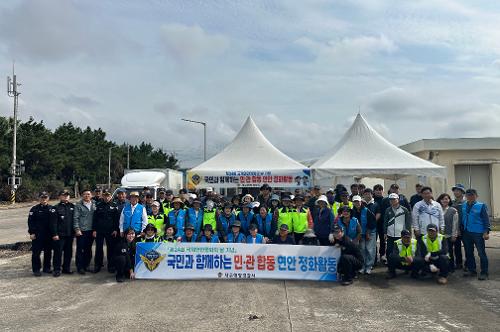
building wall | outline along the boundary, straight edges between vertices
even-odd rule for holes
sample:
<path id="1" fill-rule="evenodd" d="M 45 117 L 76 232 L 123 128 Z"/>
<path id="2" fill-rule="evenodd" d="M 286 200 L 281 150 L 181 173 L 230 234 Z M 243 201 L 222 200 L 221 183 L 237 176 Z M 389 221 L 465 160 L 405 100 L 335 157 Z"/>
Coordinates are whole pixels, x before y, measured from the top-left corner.
<path id="1" fill-rule="evenodd" d="M 455 165 L 489 165 L 490 169 L 490 183 L 491 199 L 490 214 L 495 218 L 500 218 L 500 149 L 496 150 L 447 150 L 437 151 L 433 153 L 432 162 L 447 168 L 447 177 L 444 181 L 436 178 L 426 179 L 420 179 L 424 184 L 432 186 L 436 198 L 441 192 L 446 192 L 452 195 L 451 188 L 456 182 L 455 175 Z M 401 190 L 405 195 L 412 196 L 415 192 L 415 184 L 420 180 L 416 177 L 408 177 L 403 180 L 406 188 Z M 421 151 L 413 154 L 423 159 L 429 160 L 430 151 Z"/>

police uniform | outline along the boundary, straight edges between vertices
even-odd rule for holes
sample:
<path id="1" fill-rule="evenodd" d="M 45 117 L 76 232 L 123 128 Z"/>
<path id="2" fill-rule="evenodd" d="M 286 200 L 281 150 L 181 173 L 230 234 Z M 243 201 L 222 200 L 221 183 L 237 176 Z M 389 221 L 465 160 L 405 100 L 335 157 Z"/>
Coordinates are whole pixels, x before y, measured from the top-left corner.
<path id="1" fill-rule="evenodd" d="M 108 271 L 113 272 L 112 259 L 114 245 L 116 241 L 116 234 L 119 234 L 119 220 L 120 216 L 117 205 L 113 202 L 108 202 L 102 201 L 97 206 L 93 216 L 93 230 L 96 231 L 96 238 L 95 257 L 94 261 L 95 267 L 94 272 L 98 272 L 103 264 L 103 257 L 104 255 L 103 250 L 104 240 L 106 243 L 106 254 Z M 116 232 L 114 237 L 111 233 Z"/>
<path id="2" fill-rule="evenodd" d="M 50 273 L 51 268 L 52 246 L 52 240 L 50 234 L 50 210 L 53 208 L 49 205 L 38 204 L 30 209 L 28 220 L 28 231 L 30 235 L 34 235 L 37 237 L 32 242 L 32 269 L 35 274 L 39 273 L 42 266 L 40 256 L 42 251 L 44 252 L 43 267 L 43 272 Z"/>
<path id="3" fill-rule="evenodd" d="M 62 262 L 62 273 L 71 273 L 70 269 L 70 265 L 72 257 L 72 252 L 74 233 L 73 228 L 74 208 L 74 204 L 69 202 L 67 203 L 61 202 L 51 208 L 50 213 L 50 230 L 52 236 L 58 236 L 60 240 L 53 241 L 54 251 L 54 272 L 61 272 L 61 260 Z M 64 253 L 64 258 L 62 261 L 62 256 Z"/>
<path id="4" fill-rule="evenodd" d="M 135 260 L 136 245 L 135 242 L 128 243 L 126 237 L 119 240 L 115 246 L 114 251 L 113 265 L 115 266 L 116 270 L 116 281 L 123 281 L 123 277 L 128 277 L 130 274 L 130 270 L 134 268 Z"/>

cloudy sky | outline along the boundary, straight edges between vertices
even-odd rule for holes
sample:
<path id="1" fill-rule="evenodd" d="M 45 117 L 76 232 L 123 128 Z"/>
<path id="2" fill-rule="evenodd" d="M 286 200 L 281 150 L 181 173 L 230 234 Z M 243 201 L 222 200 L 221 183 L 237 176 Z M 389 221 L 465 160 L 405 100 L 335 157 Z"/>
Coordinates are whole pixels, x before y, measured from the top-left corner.
<path id="1" fill-rule="evenodd" d="M 443 0 L 383 1 L 355 0 L 329 1 L 255 1 L 231 0 L 223 1 L 151 0 L 131 1 L 6 0 L 0 2 L 0 74 L 11 75 L 12 59 L 16 59 L 16 72 L 21 83 L 20 115 L 23 120 L 31 116 L 52 128 L 69 121 L 81 126 L 102 127 L 115 142 L 138 143 L 145 140 L 176 154 L 184 166 L 196 165 L 202 159 L 202 127 L 179 121 L 184 117 L 208 122 L 208 156 L 221 150 L 235 135 L 248 115 L 252 115 L 257 124 L 272 143 L 292 157 L 301 160 L 319 156 L 332 147 L 348 127 L 359 110 L 382 135 L 398 145 L 422 138 L 499 136 L 500 130 L 500 2 L 488 0 L 468 1 Z M 4 92 L 0 97 L 0 115 L 7 116 L 12 112 L 12 101 Z"/>

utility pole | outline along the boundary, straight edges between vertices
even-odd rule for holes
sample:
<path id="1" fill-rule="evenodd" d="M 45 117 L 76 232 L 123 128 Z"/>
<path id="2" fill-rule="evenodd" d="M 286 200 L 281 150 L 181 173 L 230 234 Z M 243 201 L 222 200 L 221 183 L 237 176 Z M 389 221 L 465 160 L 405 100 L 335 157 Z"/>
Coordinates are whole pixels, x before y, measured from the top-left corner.
<path id="1" fill-rule="evenodd" d="M 130 169 L 130 146 L 127 142 L 127 169 Z"/>
<path id="2" fill-rule="evenodd" d="M 10 200 L 13 205 L 15 202 L 15 195 L 18 185 L 16 182 L 17 154 L 17 119 L 18 97 L 21 93 L 17 91 L 17 87 L 21 85 L 20 83 L 17 83 L 15 72 L 14 63 L 13 66 L 13 71 L 12 80 L 10 76 L 7 77 L 7 88 L 8 96 L 14 98 L 13 138 L 12 164 L 11 165 L 11 195 Z"/>
<path id="3" fill-rule="evenodd" d="M 113 147 L 109 147 L 108 162 L 108 190 L 111 190 L 111 151 Z"/>
<path id="4" fill-rule="evenodd" d="M 198 121 L 182 118 L 184 119 L 180 119 L 183 121 L 195 123 L 203 125 L 204 129 L 204 143 L 203 156 L 203 160 L 206 161 L 207 159 L 207 142 L 206 131 L 207 123 L 205 122 Z"/>

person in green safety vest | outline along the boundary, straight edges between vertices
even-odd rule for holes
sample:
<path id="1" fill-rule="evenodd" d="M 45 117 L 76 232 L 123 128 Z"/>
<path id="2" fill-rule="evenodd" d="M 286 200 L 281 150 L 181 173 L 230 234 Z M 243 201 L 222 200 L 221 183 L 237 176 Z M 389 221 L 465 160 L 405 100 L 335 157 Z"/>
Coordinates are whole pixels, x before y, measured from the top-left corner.
<path id="1" fill-rule="evenodd" d="M 302 240 L 307 229 L 312 228 L 312 217 L 309 208 L 304 206 L 305 199 L 302 195 L 298 195 L 294 197 L 294 201 L 296 206 L 294 211 L 292 214 L 292 225 L 294 236 L 295 242 L 298 243 Z"/>
<path id="2" fill-rule="evenodd" d="M 349 194 L 347 191 L 343 191 L 339 193 L 340 201 L 340 202 L 335 201 L 332 206 L 332 211 L 334 215 L 335 219 L 337 217 L 339 209 L 344 206 L 348 206 L 351 210 L 353 208 L 353 204 L 350 200 L 349 202 Z"/>
<path id="3" fill-rule="evenodd" d="M 218 221 L 218 217 L 219 213 L 217 209 L 215 207 L 215 203 L 211 200 L 207 200 L 206 205 L 203 211 L 202 228 L 206 227 L 204 226 L 208 224 L 212 226 L 212 230 L 214 230 L 215 234 L 220 238 L 222 231 L 222 226 Z"/>
<path id="4" fill-rule="evenodd" d="M 277 215 L 278 223 L 278 227 L 276 228 L 280 229 L 283 224 L 287 225 L 287 229 L 289 233 L 293 233 L 292 216 L 295 211 L 295 210 L 291 205 L 291 200 L 290 196 L 284 196 L 282 199 L 282 207 L 278 209 Z M 276 235 L 278 235 L 278 231 L 277 230 Z"/>
<path id="5" fill-rule="evenodd" d="M 418 279 L 420 271 L 424 268 L 424 261 L 420 255 L 420 247 L 418 244 L 416 239 L 412 239 L 410 230 L 403 229 L 401 232 L 401 238 L 395 241 L 394 242 L 393 251 L 390 255 L 388 261 L 388 279 L 392 279 L 396 277 L 396 269 L 400 269 L 406 271 L 411 271 L 410 277 Z"/>
<path id="6" fill-rule="evenodd" d="M 447 241 L 443 235 L 438 233 L 438 227 L 434 224 L 429 224 L 427 227 L 427 234 L 419 238 L 420 252 L 425 261 L 424 268 L 424 272 L 438 273 L 438 278 L 437 282 L 440 284 L 446 284 L 449 271 L 449 267 L 448 246 Z"/>
<path id="7" fill-rule="evenodd" d="M 165 220 L 164 216 L 160 211 L 160 203 L 156 201 L 154 201 L 151 206 L 152 210 L 152 214 L 148 216 L 148 224 L 152 224 L 156 227 L 157 231 L 157 235 L 160 236 L 160 237 L 164 235 L 164 228 Z"/>
<path id="8" fill-rule="evenodd" d="M 153 224 L 149 223 L 146 227 L 144 231 L 145 231 L 145 233 L 144 237 L 141 238 L 140 242 L 161 242 L 160 236 L 159 238 L 157 235 L 157 230 L 155 226 Z"/>
<path id="9" fill-rule="evenodd" d="M 165 229 L 165 233 L 163 237 L 162 238 L 162 242 L 164 242 L 169 243 L 167 242 L 175 243 L 177 242 L 177 238 L 175 237 L 176 231 L 175 226 L 173 225 L 166 225 Z"/>

